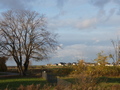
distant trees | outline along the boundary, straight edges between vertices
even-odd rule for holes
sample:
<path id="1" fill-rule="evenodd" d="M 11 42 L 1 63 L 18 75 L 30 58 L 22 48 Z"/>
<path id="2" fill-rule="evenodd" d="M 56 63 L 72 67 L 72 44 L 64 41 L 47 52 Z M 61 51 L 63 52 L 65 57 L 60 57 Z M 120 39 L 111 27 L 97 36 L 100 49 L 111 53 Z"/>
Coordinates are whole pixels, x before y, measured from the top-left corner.
<path id="1" fill-rule="evenodd" d="M 48 59 L 49 57 L 49 53 L 50 53 L 57 49 L 58 43 L 57 45 L 56 36 L 58 35 L 51 33 L 51 32 L 47 30 L 46 25 L 46 18 L 42 15 L 34 11 L 24 10 L 12 11 L 14 10 L 9 10 L 9 11 L 2 13 L 0 19 L 1 17 L 0 24 L 0 39 L 1 37 L 0 46 L 0 54 L 4 55 L 5 56 L 12 56 L 17 65 L 17 67 L 21 75 L 26 75 L 26 71 L 27 72 L 30 60 L 30 59 L 33 60 L 39 61 L 44 59 Z"/>
<path id="2" fill-rule="evenodd" d="M 3 71 L 7 71 L 7 69 L 6 62 L 8 58 L 6 57 L 0 57 L 0 71 L 5 72 Z"/>

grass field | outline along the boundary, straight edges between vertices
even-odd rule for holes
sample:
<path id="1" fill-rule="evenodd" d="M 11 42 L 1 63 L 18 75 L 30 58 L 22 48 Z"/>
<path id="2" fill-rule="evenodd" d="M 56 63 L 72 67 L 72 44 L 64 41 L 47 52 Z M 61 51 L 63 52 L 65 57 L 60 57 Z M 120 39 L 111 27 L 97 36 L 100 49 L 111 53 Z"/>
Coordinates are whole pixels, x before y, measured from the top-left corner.
<path id="1" fill-rule="evenodd" d="M 101 77 L 97 78 L 96 84 L 97 82 L 98 86 L 103 87 L 109 87 L 119 85 L 120 87 L 120 77 Z M 66 77 L 61 78 L 67 81 L 72 83 L 73 84 L 77 83 L 75 78 L 69 77 L 70 78 Z"/>
<path id="2" fill-rule="evenodd" d="M 34 85 L 39 84 L 42 86 L 45 84 L 47 84 L 46 80 L 45 80 L 41 78 L 32 78 L 28 77 L 30 78 L 24 77 L 18 77 L 14 78 L 5 78 L 7 79 L 3 78 L 4 79 L 0 78 L 0 90 L 2 90 L 6 88 L 8 88 L 12 90 L 14 90 L 20 86 L 21 85 L 25 86 L 29 85 L 34 84 Z"/>
<path id="3" fill-rule="evenodd" d="M 11 90 L 16 90 L 19 86 L 20 88 L 20 85 L 26 86 L 29 85 L 33 85 L 31 84 L 35 85 L 40 84 L 42 89 L 42 86 L 46 85 L 47 84 L 48 84 L 46 80 L 41 78 L 29 77 L 20 77 L 16 76 L 18 77 L 6 78 L 0 78 L 0 90 L 5 90 L 3 89 L 7 88 Z M 120 86 L 120 77 L 99 77 L 98 80 L 99 80 L 97 86 L 101 88 L 100 89 L 102 88 L 104 90 L 106 87 L 108 90 L 112 90 L 110 88 L 116 87 L 119 88 Z M 76 84 L 77 83 L 75 78 L 69 77 L 63 77 L 62 79 L 67 81 L 73 84 Z M 85 84 L 87 84 L 86 82 Z"/>
<path id="4" fill-rule="evenodd" d="M 73 77 L 69 77 L 73 75 L 74 74 L 70 74 L 68 73 L 72 71 L 71 67 L 69 70 L 69 67 L 41 67 L 36 69 L 36 67 L 34 68 L 33 66 L 33 69 L 31 68 L 28 73 L 29 77 L 22 77 L 18 76 L 16 77 L 0 78 L 0 90 L 2 90 L 6 88 L 13 90 L 17 90 L 15 89 L 21 86 L 19 85 L 21 85 L 25 86 L 34 84 L 35 85 L 39 84 L 41 85 L 40 89 L 41 88 L 43 87 L 41 86 L 48 85 L 48 82 L 45 80 L 39 77 L 41 77 L 41 72 L 43 71 L 47 71 L 49 74 L 49 72 L 56 75 L 57 76 L 58 76 L 62 79 L 71 83 L 74 86 L 71 88 L 74 88 L 78 87 L 83 88 L 89 86 L 87 87 L 92 87 L 97 86 L 97 89 L 94 90 L 98 90 L 98 86 L 99 88 L 99 90 L 120 90 L 115 88 L 120 88 L 120 77 L 119 75 L 117 76 L 116 77 L 111 75 L 111 77 L 109 76 L 105 76 L 103 77 L 99 76 L 95 78 L 97 80 L 94 80 L 94 76 L 91 75 L 90 77 L 88 74 L 87 78 L 85 75 L 87 74 L 81 74 L 80 77 L 78 73 L 79 78 Z M 9 69 L 9 72 L 17 72 L 17 69 Z M 53 88 L 54 88 L 58 87 L 58 86 L 53 86 Z M 57 89 L 60 90 L 65 90 L 63 89 Z M 81 89 L 76 89 L 79 90 L 83 90 Z M 116 70 L 115 68 L 114 72 Z M 112 88 L 114 89 L 109 89 Z M 75 75 L 77 75 L 76 73 Z M 59 88 L 60 87 L 61 87 L 60 85 Z M 43 90 L 45 90 L 44 88 Z M 47 90 L 49 90 L 48 88 Z M 71 89 L 73 90 L 75 89 Z M 86 88 L 85 90 L 87 90 Z"/>

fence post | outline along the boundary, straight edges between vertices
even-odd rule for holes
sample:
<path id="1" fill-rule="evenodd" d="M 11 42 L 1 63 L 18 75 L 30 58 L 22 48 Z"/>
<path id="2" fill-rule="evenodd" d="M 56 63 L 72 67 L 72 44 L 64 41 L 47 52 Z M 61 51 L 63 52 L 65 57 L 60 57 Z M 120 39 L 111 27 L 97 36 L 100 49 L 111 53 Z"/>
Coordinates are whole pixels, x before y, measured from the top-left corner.
<path id="1" fill-rule="evenodd" d="M 57 83 L 57 77 L 56 76 L 51 74 L 47 74 L 46 71 L 43 71 L 42 74 L 42 78 L 46 79 L 49 83 Z"/>
<path id="2" fill-rule="evenodd" d="M 42 78 L 46 79 L 47 81 L 47 75 L 46 71 L 43 71 L 42 74 Z"/>

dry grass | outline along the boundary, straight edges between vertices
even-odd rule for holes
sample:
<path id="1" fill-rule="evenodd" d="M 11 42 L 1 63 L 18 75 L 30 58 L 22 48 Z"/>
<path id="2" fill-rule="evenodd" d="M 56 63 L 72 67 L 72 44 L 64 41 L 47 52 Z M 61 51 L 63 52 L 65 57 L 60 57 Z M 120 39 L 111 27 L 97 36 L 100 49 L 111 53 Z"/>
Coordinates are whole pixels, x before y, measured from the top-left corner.
<path id="1" fill-rule="evenodd" d="M 89 86 L 92 84 L 87 84 L 83 85 L 82 83 L 82 85 L 78 83 L 79 84 L 74 84 L 73 86 L 73 84 L 69 86 L 62 86 L 58 85 L 56 86 L 44 85 L 42 88 L 40 84 L 36 85 L 31 84 L 33 85 L 23 86 L 24 85 L 19 86 L 16 90 L 120 90 L 120 85 L 113 85 L 108 87 L 104 87 L 95 85 L 96 86 Z M 7 88 L 5 89 L 3 90 L 12 90 Z"/>

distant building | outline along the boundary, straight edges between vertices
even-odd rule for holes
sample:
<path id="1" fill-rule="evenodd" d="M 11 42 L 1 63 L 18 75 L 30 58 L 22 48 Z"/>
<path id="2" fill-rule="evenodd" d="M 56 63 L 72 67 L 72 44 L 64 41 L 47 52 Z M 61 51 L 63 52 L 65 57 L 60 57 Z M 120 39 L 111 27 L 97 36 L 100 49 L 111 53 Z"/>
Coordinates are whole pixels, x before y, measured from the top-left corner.
<path id="1" fill-rule="evenodd" d="M 112 66 L 114 65 L 110 63 L 106 63 L 108 64 L 105 64 L 105 66 Z"/>
<path id="2" fill-rule="evenodd" d="M 69 66 L 73 65 L 71 64 L 73 63 L 67 63 L 64 65 Z"/>
<path id="3" fill-rule="evenodd" d="M 58 66 L 58 64 L 56 63 L 51 66 Z"/>
<path id="4" fill-rule="evenodd" d="M 67 64 L 63 62 L 61 62 L 57 64 L 59 65 L 57 66 L 65 66 Z"/>
<path id="5" fill-rule="evenodd" d="M 90 66 L 95 66 L 95 63 L 86 62 L 85 65 Z"/>
<path id="6" fill-rule="evenodd" d="M 52 64 L 48 64 L 45 66 L 52 66 Z"/>
<path id="7" fill-rule="evenodd" d="M 77 63 L 75 62 L 73 62 L 72 65 L 77 65 Z"/>

